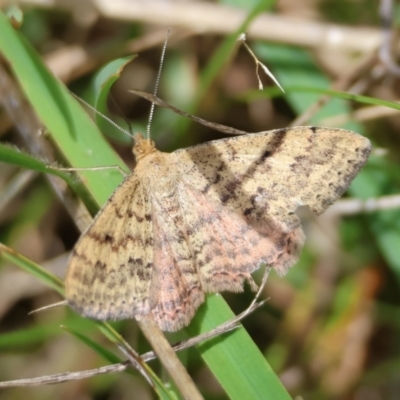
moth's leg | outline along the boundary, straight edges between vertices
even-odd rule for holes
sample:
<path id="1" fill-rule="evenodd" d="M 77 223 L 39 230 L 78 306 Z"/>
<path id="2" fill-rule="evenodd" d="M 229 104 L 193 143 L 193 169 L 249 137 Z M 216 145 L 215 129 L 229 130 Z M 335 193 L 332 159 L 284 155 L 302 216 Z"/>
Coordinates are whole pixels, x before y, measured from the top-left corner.
<path id="1" fill-rule="evenodd" d="M 128 173 L 123 170 L 120 166 L 116 165 L 112 165 L 110 166 L 104 166 L 92 167 L 72 168 L 68 168 L 53 166 L 47 166 L 48 169 L 59 171 L 73 172 L 80 171 L 94 171 L 111 169 L 116 170 L 121 173 L 124 177 L 128 176 Z"/>

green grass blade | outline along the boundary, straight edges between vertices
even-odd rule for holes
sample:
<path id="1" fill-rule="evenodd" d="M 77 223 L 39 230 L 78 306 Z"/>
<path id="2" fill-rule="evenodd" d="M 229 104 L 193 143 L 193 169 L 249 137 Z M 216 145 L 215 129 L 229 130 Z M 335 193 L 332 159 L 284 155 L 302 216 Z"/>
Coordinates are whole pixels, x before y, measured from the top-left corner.
<path id="1" fill-rule="evenodd" d="M 55 290 L 63 296 L 64 296 L 64 285 L 62 280 L 49 272 L 37 264 L 22 255 L 14 250 L 0 243 L 0 255 L 6 260 L 13 263 L 39 279 L 47 285 Z"/>
<path id="2" fill-rule="evenodd" d="M 203 358 L 207 363 L 209 367 L 218 378 L 220 383 L 231 399 L 263 399 L 286 400 L 291 398 L 277 376 L 258 349 L 244 328 L 240 328 L 205 342 L 197 346 Z M 234 317 L 233 313 L 225 302 L 221 302 L 221 295 L 208 296 L 207 303 L 199 309 L 196 317 L 187 329 L 191 336 L 209 331 L 216 326 Z M 215 309 L 224 311 L 216 313 L 210 311 Z"/>
<path id="3" fill-rule="evenodd" d="M 81 333 L 77 330 L 68 326 L 62 326 L 62 328 L 77 338 L 83 343 L 92 349 L 102 357 L 109 362 L 113 364 L 122 362 L 122 360 L 112 352 L 111 352 L 103 346 L 94 341 L 87 336 Z"/>
<path id="4" fill-rule="evenodd" d="M 12 351 L 17 348 L 20 351 L 25 348 L 34 345 L 38 345 L 43 343 L 55 336 L 59 335 L 60 331 L 59 324 L 52 326 L 42 326 L 26 327 L 20 330 L 0 334 L 0 351 Z"/>
<path id="5" fill-rule="evenodd" d="M 18 79 L 25 94 L 62 153 L 69 164 L 75 167 L 89 168 L 94 166 L 117 165 L 123 168 L 127 169 L 121 160 L 107 143 L 89 116 L 76 100 L 60 82 L 53 77 L 42 63 L 40 58 L 22 36 L 13 29 L 4 15 L 0 13 L 0 50 L 5 58 L 9 63 Z M 103 171 L 90 171 L 80 172 L 93 196 L 99 204 L 103 204 L 108 198 L 113 189 L 123 180 L 121 174 L 115 170 L 105 170 Z M 99 179 L 108 183 L 105 185 L 99 184 Z"/>
<path id="6" fill-rule="evenodd" d="M 395 109 L 400 111 L 400 103 L 391 101 L 384 100 L 367 96 L 354 94 L 330 89 L 310 86 L 293 85 L 291 86 L 285 87 L 285 95 L 287 96 L 292 94 L 305 93 L 311 93 L 330 96 L 334 98 L 345 100 L 353 101 L 358 103 L 378 106 L 382 106 Z M 268 98 L 279 97 L 283 97 L 284 95 L 278 88 L 268 88 L 262 91 L 256 90 L 248 91 L 241 99 L 246 101 L 250 101 L 259 98 L 270 97 Z M 332 116 L 340 112 L 344 113 L 352 111 L 347 107 L 343 107 L 340 109 L 336 109 L 334 114 L 332 109 L 329 113 L 325 112 L 328 116 Z M 317 122 L 314 117 L 311 121 Z M 301 110 L 305 111 L 304 106 Z M 316 100 L 316 99 L 313 95 L 313 99 Z"/>
<path id="7" fill-rule="evenodd" d="M 107 64 L 102 68 L 99 71 L 94 77 L 92 86 L 95 108 L 102 114 L 107 116 L 108 114 L 107 99 L 112 86 L 119 78 L 125 66 L 138 56 L 134 55 L 132 56 L 126 57 L 114 60 Z M 126 144 L 131 143 L 131 138 L 125 133 L 118 129 L 103 118 L 100 114 L 96 114 L 95 119 L 96 119 L 96 123 L 100 130 L 106 134 L 107 136 Z M 121 118 L 119 122 L 123 122 Z"/>
<path id="8" fill-rule="evenodd" d="M 87 191 L 83 186 L 81 181 L 73 177 L 70 173 L 52 168 L 43 161 L 21 151 L 15 147 L 6 144 L 0 143 L 0 161 L 6 163 L 33 170 L 40 172 L 57 176 L 64 180 L 75 192 L 80 197 L 84 199 L 87 197 Z"/>
<path id="9" fill-rule="evenodd" d="M 323 95 L 328 95 L 340 99 L 358 102 L 358 103 L 362 104 L 377 105 L 395 109 L 400 111 L 400 104 L 396 102 L 388 101 L 376 98 L 339 91 L 314 87 L 293 86 L 287 88 L 287 92 L 290 93 L 300 92 L 303 93 L 317 93 Z M 350 112 L 349 108 L 345 111 Z"/>

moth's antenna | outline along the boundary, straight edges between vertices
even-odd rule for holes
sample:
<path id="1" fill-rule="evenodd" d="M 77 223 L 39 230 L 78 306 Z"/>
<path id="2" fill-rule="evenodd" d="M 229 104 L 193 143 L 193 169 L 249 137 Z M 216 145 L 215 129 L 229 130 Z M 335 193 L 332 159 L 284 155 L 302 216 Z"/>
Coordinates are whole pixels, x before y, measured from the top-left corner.
<path id="1" fill-rule="evenodd" d="M 153 93 L 156 97 L 157 93 L 160 79 L 161 75 L 161 72 L 164 60 L 166 49 L 168 43 L 169 35 L 171 31 L 170 27 L 167 32 L 163 47 L 161 56 L 159 69 L 157 75 L 154 92 Z M 150 140 L 150 132 L 151 124 L 154 112 L 155 104 L 156 103 L 152 103 L 149 116 L 149 119 L 146 132 L 146 138 Z"/>
<path id="2" fill-rule="evenodd" d="M 115 122 L 105 115 L 103 114 L 90 104 L 72 92 L 70 92 L 76 99 L 87 107 L 95 113 L 100 116 L 118 129 L 126 134 L 132 138 L 134 138 L 134 136 L 128 131 L 124 129 Z"/>
<path id="3" fill-rule="evenodd" d="M 29 315 L 33 315 L 32 314 L 46 310 L 53 308 L 57 308 L 56 307 L 68 305 L 67 301 L 65 300 L 45 306 L 42 307 L 31 311 L 27 314 Z"/>
<path id="4" fill-rule="evenodd" d="M 126 124 L 129 130 L 131 137 L 134 137 L 133 130 L 132 132 L 132 127 L 130 122 L 125 115 L 121 108 L 118 104 L 115 99 L 112 95 L 112 93 L 109 93 L 109 97 L 114 106 L 115 107 Z"/>

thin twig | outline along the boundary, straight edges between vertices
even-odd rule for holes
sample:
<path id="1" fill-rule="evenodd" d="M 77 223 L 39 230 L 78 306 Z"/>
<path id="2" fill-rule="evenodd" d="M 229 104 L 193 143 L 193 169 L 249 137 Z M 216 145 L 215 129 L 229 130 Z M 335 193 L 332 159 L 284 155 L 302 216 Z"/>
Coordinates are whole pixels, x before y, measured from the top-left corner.
<path id="1" fill-rule="evenodd" d="M 0 194 L 0 214 L 4 213 L 4 211 L 11 203 L 15 199 L 17 195 L 21 193 L 38 175 L 37 171 L 27 170 L 22 170 L 11 179 L 8 183 L 5 188 L 3 188 Z"/>
<path id="2" fill-rule="evenodd" d="M 35 386 L 60 383 L 88 378 L 103 374 L 122 372 L 129 368 L 131 365 L 131 361 L 127 360 L 127 361 L 93 369 L 76 372 L 67 372 L 34 378 L 14 380 L 10 381 L 0 382 L 0 388 L 11 387 Z M 239 322 L 249 314 L 263 305 L 267 301 L 265 300 L 257 303 L 252 302 L 246 310 L 232 319 L 218 326 L 212 330 L 176 344 L 172 347 L 174 351 L 180 351 L 193 346 L 203 341 L 208 340 L 225 333 L 231 331 L 240 327 Z M 151 361 L 157 357 L 153 351 L 141 354 L 140 358 L 145 362 Z"/>
<path id="3" fill-rule="evenodd" d="M 103 0 L 92 0 L 100 14 L 106 18 L 128 21 L 137 21 L 151 24 L 185 28 L 197 33 L 208 34 L 226 34 L 234 32 L 246 18 L 248 11 L 209 2 L 166 2 L 162 0 L 143 1 Z M 347 27 L 274 14 L 263 13 L 254 20 L 247 30 L 248 37 L 252 39 L 261 39 L 306 47 L 318 48 L 339 47 L 346 51 L 354 51 L 369 52 L 379 46 L 380 40 L 380 34 L 378 29 L 357 27 Z"/>
<path id="4" fill-rule="evenodd" d="M 400 195 L 390 195 L 377 198 L 371 198 L 366 200 L 358 199 L 344 199 L 337 202 L 328 209 L 325 214 L 330 216 L 337 215 L 354 215 L 364 213 L 369 213 L 381 210 L 385 210 L 389 209 L 400 208 Z"/>
<path id="5" fill-rule="evenodd" d="M 340 126 L 345 124 L 349 122 L 362 122 L 374 120 L 387 117 L 395 116 L 399 116 L 400 111 L 396 109 L 391 108 L 384 106 L 366 106 L 350 112 L 346 113 L 340 114 L 322 119 L 318 122 L 323 126 Z M 399 99 L 394 102 L 400 103 Z"/>
<path id="6" fill-rule="evenodd" d="M 56 374 L 43 376 L 35 378 L 22 379 L 2 382 L 0 382 L 0 388 L 13 387 L 36 386 L 61 383 L 76 380 L 84 379 L 99 375 L 124 371 L 130 367 L 130 361 L 126 361 L 123 363 L 119 363 L 106 366 L 94 369 L 75 372 L 67 372 Z"/>
<path id="7" fill-rule="evenodd" d="M 210 331 L 189 339 L 173 347 L 175 351 L 179 351 L 183 349 L 196 345 L 201 342 L 212 338 L 236 329 L 240 327 L 239 322 L 255 310 L 264 305 L 269 299 L 266 299 L 257 303 L 255 301 L 258 295 L 257 295 L 248 308 L 230 320 L 223 323 L 218 326 Z"/>
<path id="8" fill-rule="evenodd" d="M 273 74 L 258 58 L 249 46 L 247 45 L 246 40 L 246 36 L 244 33 L 239 37 L 239 41 L 241 41 L 243 45 L 253 59 L 255 63 L 256 67 L 256 74 L 258 82 L 258 86 L 259 90 L 263 90 L 264 89 L 262 81 L 259 74 L 259 67 L 261 67 L 265 73 L 275 84 L 284 94 L 285 92 L 283 88 L 280 84 L 276 77 Z"/>
<path id="9" fill-rule="evenodd" d="M 93 5 L 97 8 L 98 13 L 104 18 L 126 21 L 136 21 L 162 27 L 184 28 L 194 33 L 226 35 L 235 31 L 248 15 L 246 10 L 209 2 L 194 2 L 153 0 L 149 1 L 103 0 L 92 0 Z M 284 15 L 263 13 L 256 18 L 248 29 L 247 34 L 250 39 L 258 39 L 316 49 L 333 47 L 340 48 L 346 52 L 370 52 L 378 48 L 381 41 L 381 34 L 378 29 L 358 26 L 346 26 L 331 24 L 309 19 L 298 18 Z M 67 11 L 73 13 L 74 2 L 51 0 L 19 0 L 19 4 Z"/>
<path id="10" fill-rule="evenodd" d="M 393 58 L 392 54 L 393 34 L 393 19 L 394 13 L 392 0 L 381 0 L 380 5 L 380 14 L 382 25 L 382 43 L 379 52 L 379 56 L 382 62 L 386 67 L 388 71 L 400 77 L 400 67 L 396 63 Z"/>
<path id="11" fill-rule="evenodd" d="M 166 108 L 178 114 L 191 119 L 195 122 L 215 130 L 231 135 L 242 135 L 250 133 L 245 131 L 240 130 L 213 122 L 208 121 L 196 116 L 189 114 L 184 111 L 177 108 L 167 103 L 161 99 L 154 95 L 149 93 L 137 90 L 129 90 L 133 93 L 143 98 L 144 98 L 160 107 Z"/>
<path id="12" fill-rule="evenodd" d="M 144 335 L 151 345 L 165 368 L 179 389 L 185 399 L 201 400 L 203 398 L 191 378 L 162 332 L 159 328 L 152 314 L 150 313 L 141 318 L 141 319 L 138 323 Z"/>

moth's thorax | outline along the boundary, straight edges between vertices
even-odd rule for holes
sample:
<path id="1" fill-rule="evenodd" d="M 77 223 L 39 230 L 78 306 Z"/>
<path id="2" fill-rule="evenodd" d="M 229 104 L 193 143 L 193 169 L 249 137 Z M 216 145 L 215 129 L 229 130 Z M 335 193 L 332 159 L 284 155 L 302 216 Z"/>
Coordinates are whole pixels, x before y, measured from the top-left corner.
<path id="1" fill-rule="evenodd" d="M 168 158 L 169 153 L 164 153 L 156 150 L 153 152 L 143 157 L 139 160 L 135 169 L 136 174 L 141 180 L 147 191 L 159 196 L 169 196 L 175 192 L 178 178 L 175 169 L 171 168 L 171 164 Z"/>

